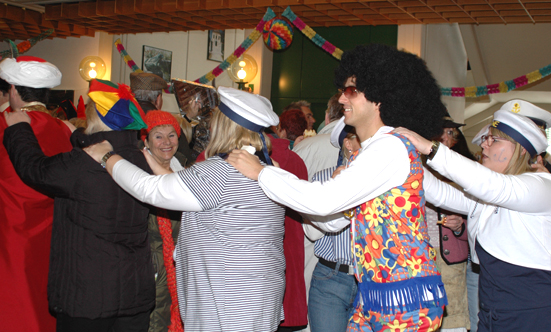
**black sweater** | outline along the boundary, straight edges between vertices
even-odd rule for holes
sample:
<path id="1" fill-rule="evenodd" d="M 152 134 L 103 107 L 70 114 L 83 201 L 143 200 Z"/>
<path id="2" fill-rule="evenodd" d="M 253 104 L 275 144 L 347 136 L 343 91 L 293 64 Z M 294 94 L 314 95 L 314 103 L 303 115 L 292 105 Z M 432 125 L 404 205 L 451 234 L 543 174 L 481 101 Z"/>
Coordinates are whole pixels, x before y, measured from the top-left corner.
<path id="1" fill-rule="evenodd" d="M 3 142 L 17 173 L 26 184 L 48 195 L 55 197 L 54 212 L 48 283 L 48 297 L 50 309 L 57 313 L 62 312 L 70 316 L 94 319 L 141 313 L 151 309 L 155 300 L 155 284 L 148 237 L 148 206 L 136 200 L 119 187 L 107 172 L 81 148 L 106 139 L 112 144 L 116 153 L 145 170 L 151 173 L 143 155 L 137 148 L 137 133 L 133 131 L 113 131 L 96 133 L 88 136 L 76 130 L 71 137 L 73 151 L 49 157 L 45 156 L 37 142 L 31 127 L 25 122 L 6 128 Z"/>

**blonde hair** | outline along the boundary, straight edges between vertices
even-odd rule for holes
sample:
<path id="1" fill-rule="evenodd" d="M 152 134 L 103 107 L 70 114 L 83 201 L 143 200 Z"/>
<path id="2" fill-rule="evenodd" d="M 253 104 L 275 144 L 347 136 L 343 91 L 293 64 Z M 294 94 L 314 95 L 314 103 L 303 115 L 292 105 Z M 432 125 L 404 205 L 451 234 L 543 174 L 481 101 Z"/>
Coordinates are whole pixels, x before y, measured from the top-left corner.
<path id="1" fill-rule="evenodd" d="M 214 108 L 211 124 L 211 136 L 210 141 L 205 150 L 205 157 L 206 159 L 220 153 L 227 153 L 234 149 L 240 149 L 241 147 L 251 145 L 258 151 L 262 151 L 263 144 L 259 133 L 254 132 L 239 125 L 230 119 L 217 108 Z M 264 135 L 268 151 L 271 151 L 271 142 L 268 136 L 263 133 L 261 134 Z"/>
<path id="2" fill-rule="evenodd" d="M 188 143 L 190 143 L 192 138 L 192 128 L 190 123 L 180 115 L 178 114 L 171 113 L 176 119 L 179 125 L 182 130 L 182 134 L 184 134 Z"/>
<path id="3" fill-rule="evenodd" d="M 100 118 L 97 112 L 95 104 L 91 99 L 86 107 L 85 113 L 86 117 L 87 127 L 85 131 L 86 134 L 91 134 L 104 131 L 112 131 L 112 129 L 107 126 Z"/>
<path id="4" fill-rule="evenodd" d="M 515 148 L 510 160 L 508 164 L 503 173 L 503 174 L 514 175 L 518 175 L 529 172 L 535 172 L 536 170 L 530 166 L 531 157 L 527 150 L 523 155 L 522 153 L 524 148 L 517 142 L 511 137 L 500 130 L 490 126 L 490 132 L 491 134 L 505 139 L 515 144 Z"/>

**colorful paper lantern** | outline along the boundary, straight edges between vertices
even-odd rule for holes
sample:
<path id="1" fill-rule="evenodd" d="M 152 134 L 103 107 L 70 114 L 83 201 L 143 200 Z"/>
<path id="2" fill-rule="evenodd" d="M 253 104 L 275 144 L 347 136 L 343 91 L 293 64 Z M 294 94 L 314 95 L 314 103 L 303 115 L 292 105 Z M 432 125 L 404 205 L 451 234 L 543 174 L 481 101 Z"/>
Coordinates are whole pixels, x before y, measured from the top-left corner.
<path id="1" fill-rule="evenodd" d="M 281 18 L 274 18 L 265 23 L 263 30 L 263 38 L 266 45 L 270 48 L 274 50 L 282 50 L 286 48 L 291 44 L 293 36 L 293 28 L 291 24 L 286 20 Z"/>

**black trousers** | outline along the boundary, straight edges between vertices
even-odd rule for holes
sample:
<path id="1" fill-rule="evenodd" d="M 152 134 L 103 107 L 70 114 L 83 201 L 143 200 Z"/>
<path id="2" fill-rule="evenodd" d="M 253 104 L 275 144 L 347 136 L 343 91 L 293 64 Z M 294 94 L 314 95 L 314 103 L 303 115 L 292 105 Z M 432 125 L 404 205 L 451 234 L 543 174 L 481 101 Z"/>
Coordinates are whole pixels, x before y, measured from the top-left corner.
<path id="1" fill-rule="evenodd" d="M 59 332 L 147 332 L 149 327 L 149 321 L 150 311 L 130 316 L 120 316 L 107 318 L 89 319 L 88 318 L 72 317 L 61 313 L 56 316 L 57 320 L 56 331 Z"/>
<path id="2" fill-rule="evenodd" d="M 551 331 L 551 271 L 528 268 L 507 263 L 494 257 L 484 250 L 477 241 L 475 249 L 480 261 L 479 294 L 480 309 L 479 314 L 478 332 L 536 332 Z"/>

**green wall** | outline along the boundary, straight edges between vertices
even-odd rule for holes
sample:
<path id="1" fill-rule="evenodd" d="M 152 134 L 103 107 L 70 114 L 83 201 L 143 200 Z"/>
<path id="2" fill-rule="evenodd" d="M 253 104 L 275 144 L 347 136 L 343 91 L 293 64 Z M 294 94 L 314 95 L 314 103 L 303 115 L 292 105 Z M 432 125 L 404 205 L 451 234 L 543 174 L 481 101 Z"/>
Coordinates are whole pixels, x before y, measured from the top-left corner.
<path id="1" fill-rule="evenodd" d="M 292 43 L 289 48 L 282 51 L 274 51 L 273 63 L 271 99 L 275 112 L 280 114 L 285 106 L 294 101 L 305 100 L 313 104 L 311 108 L 316 119 L 315 129 L 323 122 L 328 99 L 337 92 L 334 82 L 334 70 L 338 65 L 339 61 L 316 45 L 294 27 L 294 34 Z M 344 51 L 352 49 L 357 45 L 373 43 L 379 43 L 396 46 L 398 26 L 360 26 L 358 27 L 333 27 L 329 28 L 319 27 L 314 29 L 319 35 Z"/>

